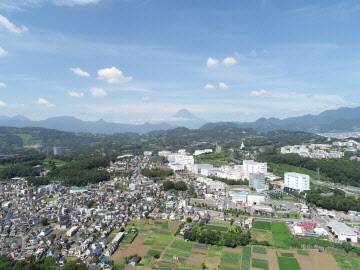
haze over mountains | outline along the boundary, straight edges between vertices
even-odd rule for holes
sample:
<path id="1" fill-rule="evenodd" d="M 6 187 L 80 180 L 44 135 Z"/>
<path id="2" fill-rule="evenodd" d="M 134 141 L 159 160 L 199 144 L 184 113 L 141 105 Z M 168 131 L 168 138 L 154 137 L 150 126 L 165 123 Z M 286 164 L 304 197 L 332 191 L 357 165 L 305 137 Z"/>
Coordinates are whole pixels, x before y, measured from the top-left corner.
<path id="1" fill-rule="evenodd" d="M 183 109 L 174 114 L 168 122 L 158 123 L 146 123 L 139 125 L 112 123 L 114 122 L 107 122 L 101 119 L 97 121 L 85 121 L 69 116 L 52 117 L 45 120 L 35 121 L 31 120 L 25 116 L 19 115 L 12 117 L 0 116 L 0 125 L 12 127 L 40 127 L 72 132 L 105 133 L 109 134 L 114 133 L 124 133 L 129 132 L 142 134 L 157 130 L 168 130 L 180 127 L 185 127 L 191 129 L 200 129 L 204 130 L 222 126 L 226 127 L 229 126 L 244 128 L 253 128 L 261 131 L 282 130 L 307 131 L 316 133 L 321 132 L 343 132 L 360 131 L 360 107 L 350 108 L 343 107 L 336 110 L 328 110 L 323 112 L 318 115 L 307 115 L 283 119 L 273 118 L 261 118 L 253 122 L 221 122 L 211 123 L 199 118 L 187 110 Z"/>

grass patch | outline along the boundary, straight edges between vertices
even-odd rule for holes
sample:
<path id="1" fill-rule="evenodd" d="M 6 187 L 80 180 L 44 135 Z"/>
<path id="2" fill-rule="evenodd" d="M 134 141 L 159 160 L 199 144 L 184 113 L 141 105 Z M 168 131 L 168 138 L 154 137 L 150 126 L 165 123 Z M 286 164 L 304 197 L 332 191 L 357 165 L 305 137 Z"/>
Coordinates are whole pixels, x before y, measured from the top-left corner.
<path id="1" fill-rule="evenodd" d="M 210 225 L 206 225 L 205 224 L 204 229 L 210 230 L 221 231 L 228 231 L 228 229 L 229 228 L 225 227 Z"/>
<path id="2" fill-rule="evenodd" d="M 129 234 L 125 235 L 124 240 L 123 238 L 122 243 L 127 244 L 128 242 L 128 244 L 132 243 L 134 239 L 135 239 L 138 234 L 139 233 L 127 233 Z"/>
<path id="3" fill-rule="evenodd" d="M 189 242 L 186 242 L 182 240 L 175 239 L 173 243 L 172 243 L 170 247 L 176 249 L 184 251 L 191 252 L 192 249 L 194 244 Z"/>
<path id="4" fill-rule="evenodd" d="M 268 262 L 269 261 L 265 260 L 253 258 L 252 261 L 252 266 L 253 268 L 257 268 L 267 270 L 269 269 Z"/>
<path id="5" fill-rule="evenodd" d="M 262 221 L 255 221 L 254 226 L 253 224 L 253 228 L 265 230 L 271 230 L 271 224 L 270 222 Z"/>
<path id="6" fill-rule="evenodd" d="M 223 252 L 221 256 L 221 264 L 232 265 L 238 265 L 239 263 L 240 258 L 240 254 L 239 253 L 227 252 Z"/>
<path id="7" fill-rule="evenodd" d="M 291 238 L 291 233 L 289 229 L 285 223 L 283 222 L 272 222 L 271 224 L 271 228 L 273 239 L 274 244 L 276 247 L 283 248 L 288 248 L 288 243 L 287 245 L 286 241 L 290 236 Z"/>
<path id="8" fill-rule="evenodd" d="M 281 257 L 277 257 L 279 266 L 279 270 L 301 270 L 300 266 L 296 258 Z"/>
<path id="9" fill-rule="evenodd" d="M 144 256 L 147 258 L 153 258 L 154 255 L 159 255 L 160 257 L 161 251 L 157 250 L 150 249 L 146 255 Z"/>
<path id="10" fill-rule="evenodd" d="M 253 249 L 253 253 L 266 254 L 267 254 L 266 248 L 264 247 L 254 246 Z"/>
<path id="11" fill-rule="evenodd" d="M 152 246 L 152 249 L 160 250 L 164 250 L 166 248 L 162 246 Z"/>
<path id="12" fill-rule="evenodd" d="M 300 255 L 304 255 L 309 256 L 309 252 L 306 250 L 297 250 L 297 253 Z"/>
<path id="13" fill-rule="evenodd" d="M 292 253 L 281 253 L 281 256 L 284 257 L 294 257 L 294 254 Z"/>
<path id="14" fill-rule="evenodd" d="M 333 255 L 338 264 L 341 269 L 342 270 L 347 270 L 360 269 L 360 263 L 359 259 L 344 254 L 338 253 L 333 253 Z"/>
<path id="15" fill-rule="evenodd" d="M 170 255 L 172 257 L 174 255 L 179 256 L 177 257 L 182 257 L 186 258 L 190 256 L 190 253 L 185 252 L 177 250 L 177 249 L 168 248 L 165 253 L 166 255 Z"/>
<path id="16" fill-rule="evenodd" d="M 243 247 L 243 254 L 241 268 L 243 270 L 249 270 L 250 268 L 251 251 L 251 248 L 247 246 Z"/>

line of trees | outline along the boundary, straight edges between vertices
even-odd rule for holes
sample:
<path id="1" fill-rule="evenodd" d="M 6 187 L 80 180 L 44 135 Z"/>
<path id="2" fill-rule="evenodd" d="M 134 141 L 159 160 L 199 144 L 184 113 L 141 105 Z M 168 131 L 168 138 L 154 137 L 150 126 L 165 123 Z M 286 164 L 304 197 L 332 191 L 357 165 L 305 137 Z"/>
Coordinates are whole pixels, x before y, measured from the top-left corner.
<path id="1" fill-rule="evenodd" d="M 201 222 L 197 225 L 196 225 L 191 229 L 184 232 L 184 239 L 187 239 L 191 241 L 196 241 L 203 244 L 208 244 L 222 246 L 231 247 L 233 248 L 239 246 L 244 246 L 250 243 L 251 237 L 250 230 L 243 231 L 240 227 L 236 226 L 232 226 L 227 232 L 223 232 L 211 230 L 204 229 L 203 224 L 202 226 Z"/>

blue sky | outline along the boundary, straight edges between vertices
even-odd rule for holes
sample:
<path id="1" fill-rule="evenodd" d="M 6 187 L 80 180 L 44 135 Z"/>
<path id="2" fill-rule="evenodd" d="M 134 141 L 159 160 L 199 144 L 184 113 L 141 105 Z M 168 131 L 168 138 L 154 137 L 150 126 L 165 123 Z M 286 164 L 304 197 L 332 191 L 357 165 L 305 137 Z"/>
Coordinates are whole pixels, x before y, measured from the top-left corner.
<path id="1" fill-rule="evenodd" d="M 108 121 L 131 123 L 169 121 L 175 112 L 184 108 L 204 119 L 214 121 L 251 121 L 261 117 L 289 117 L 347 106 L 352 107 L 360 105 L 359 93 L 360 89 L 360 3 L 356 1 L 275 1 L 143 0 L 0 0 L 0 115 L 11 115 L 23 114 L 32 119 L 42 119 L 53 116 L 70 115 L 86 120 L 97 120 L 102 118 Z"/>

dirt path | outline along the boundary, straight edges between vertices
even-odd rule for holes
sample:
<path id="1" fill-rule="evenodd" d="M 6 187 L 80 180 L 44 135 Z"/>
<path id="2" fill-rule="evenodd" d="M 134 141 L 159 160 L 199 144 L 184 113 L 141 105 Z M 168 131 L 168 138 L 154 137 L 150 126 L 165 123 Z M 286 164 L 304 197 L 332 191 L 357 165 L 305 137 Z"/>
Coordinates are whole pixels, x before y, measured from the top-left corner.
<path id="1" fill-rule="evenodd" d="M 268 259 L 269 270 L 279 270 L 278 263 L 277 259 L 276 250 L 272 249 L 267 249 L 267 253 Z"/>

